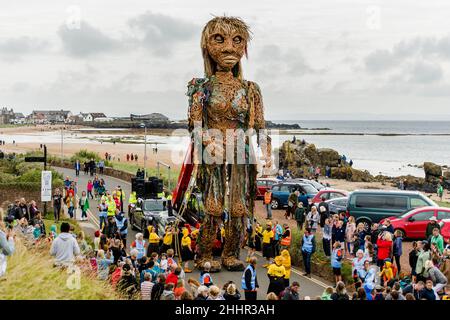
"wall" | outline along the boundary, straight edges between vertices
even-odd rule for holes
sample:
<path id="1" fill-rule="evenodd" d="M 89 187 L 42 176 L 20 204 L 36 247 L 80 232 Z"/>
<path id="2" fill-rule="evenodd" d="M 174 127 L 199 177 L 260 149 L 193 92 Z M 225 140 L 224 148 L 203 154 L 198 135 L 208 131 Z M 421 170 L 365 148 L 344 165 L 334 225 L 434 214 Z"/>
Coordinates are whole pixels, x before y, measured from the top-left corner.
<path id="1" fill-rule="evenodd" d="M 32 200 L 35 200 L 39 209 L 43 211 L 43 205 L 41 201 L 40 202 L 41 197 L 41 193 L 40 188 L 36 190 L 28 190 L 18 187 L 11 186 L 10 184 L 0 184 L 0 206 L 4 209 L 6 209 L 10 203 L 14 203 L 15 200 L 23 197 L 28 202 Z"/>

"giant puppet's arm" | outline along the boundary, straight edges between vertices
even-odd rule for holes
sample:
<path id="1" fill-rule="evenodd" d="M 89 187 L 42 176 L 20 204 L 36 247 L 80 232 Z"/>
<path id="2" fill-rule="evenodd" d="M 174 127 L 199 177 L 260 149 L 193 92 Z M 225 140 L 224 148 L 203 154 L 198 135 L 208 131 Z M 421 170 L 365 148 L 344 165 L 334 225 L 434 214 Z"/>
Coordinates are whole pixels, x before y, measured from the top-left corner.
<path id="1" fill-rule="evenodd" d="M 264 108 L 263 104 L 262 95 L 259 87 L 255 82 L 250 82 L 249 89 L 249 93 L 251 106 L 250 107 L 250 126 L 256 130 L 258 138 L 258 146 L 260 146 L 263 154 L 263 158 L 265 161 L 265 167 L 269 170 L 272 166 L 272 152 L 271 139 L 268 133 L 265 129 Z"/>
<path id="2" fill-rule="evenodd" d="M 198 80 L 194 78 L 188 83 L 188 87 L 187 96 L 189 97 L 188 120 L 188 129 L 191 135 L 192 142 L 193 146 L 192 158 L 193 164 L 198 164 L 200 160 L 201 152 L 202 129 L 203 109 L 203 104 L 204 94 L 199 88 Z"/>

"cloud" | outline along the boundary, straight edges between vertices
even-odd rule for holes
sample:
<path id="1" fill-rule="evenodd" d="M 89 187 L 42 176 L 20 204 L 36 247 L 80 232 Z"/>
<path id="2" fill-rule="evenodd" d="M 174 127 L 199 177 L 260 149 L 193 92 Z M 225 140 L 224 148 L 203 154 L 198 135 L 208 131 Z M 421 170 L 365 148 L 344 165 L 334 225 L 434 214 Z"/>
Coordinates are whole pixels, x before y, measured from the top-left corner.
<path id="1" fill-rule="evenodd" d="M 82 58 L 91 56 L 97 54 L 112 51 L 123 47 L 120 41 L 112 38 L 84 21 L 81 23 L 79 28 L 69 28 L 65 25 L 60 26 L 58 33 L 63 45 L 64 52 L 71 56 Z"/>
<path id="2" fill-rule="evenodd" d="M 443 78 L 443 72 L 441 66 L 435 63 L 433 63 L 420 61 L 415 63 L 412 67 L 411 72 L 411 76 L 410 81 L 412 82 L 426 84 L 435 82 Z"/>
<path id="3" fill-rule="evenodd" d="M 379 49 L 371 52 L 365 57 L 364 62 L 367 71 L 374 73 L 381 73 L 392 69 L 399 66 L 408 59 L 413 58 L 418 58 L 432 60 L 444 59 L 445 60 L 450 60 L 450 35 L 439 38 L 435 37 L 416 37 L 412 39 L 398 42 L 389 50 L 381 50 Z"/>
<path id="4" fill-rule="evenodd" d="M 135 31 L 135 38 L 138 43 L 149 50 L 157 56 L 166 56 L 172 54 L 174 45 L 177 43 L 192 39 L 193 36 L 198 35 L 200 28 L 196 24 L 179 19 L 174 18 L 166 15 L 147 12 L 127 21 L 129 26 Z"/>
<path id="5" fill-rule="evenodd" d="M 0 55 L 5 59 L 9 61 L 17 61 L 21 59 L 23 55 L 39 53 L 45 51 L 49 46 L 49 42 L 34 38 L 29 37 L 25 36 L 20 37 L 12 38 L 0 41 Z"/>
<path id="6" fill-rule="evenodd" d="M 387 50 L 376 50 L 368 55 L 365 59 L 364 62 L 367 70 L 374 73 L 377 73 L 385 71 L 397 65 L 399 58 Z"/>
<path id="7" fill-rule="evenodd" d="M 264 67 L 259 67 L 256 72 L 256 78 L 271 82 L 276 82 L 278 77 L 282 77 L 301 78 L 308 74 L 316 74 L 326 71 L 323 69 L 317 69 L 311 66 L 300 50 L 296 48 L 290 48 L 282 49 L 277 45 L 267 45 L 262 47 L 256 55 L 257 63 Z"/>

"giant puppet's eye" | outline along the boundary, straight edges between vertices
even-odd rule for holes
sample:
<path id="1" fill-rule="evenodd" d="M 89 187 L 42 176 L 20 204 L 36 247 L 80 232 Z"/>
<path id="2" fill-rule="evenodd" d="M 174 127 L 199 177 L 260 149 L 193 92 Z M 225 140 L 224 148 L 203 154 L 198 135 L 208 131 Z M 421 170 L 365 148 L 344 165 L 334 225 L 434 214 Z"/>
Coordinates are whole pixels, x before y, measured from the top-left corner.
<path id="1" fill-rule="evenodd" d="M 218 43 L 223 43 L 224 41 L 224 40 L 223 36 L 222 36 L 218 34 L 217 33 L 214 37 L 214 40 Z"/>
<path id="2" fill-rule="evenodd" d="M 240 44 L 242 42 L 242 38 L 241 36 L 237 36 L 233 38 L 233 42 L 237 44 Z"/>

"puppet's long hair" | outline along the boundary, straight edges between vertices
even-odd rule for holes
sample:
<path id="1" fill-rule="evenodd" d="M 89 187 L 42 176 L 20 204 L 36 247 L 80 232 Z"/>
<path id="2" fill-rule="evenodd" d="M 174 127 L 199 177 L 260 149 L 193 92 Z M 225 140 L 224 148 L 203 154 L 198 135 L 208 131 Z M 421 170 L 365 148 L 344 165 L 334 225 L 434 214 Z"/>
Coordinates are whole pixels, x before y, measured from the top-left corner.
<path id="1" fill-rule="evenodd" d="M 230 33 L 234 30 L 238 31 L 243 37 L 243 39 L 246 43 L 245 54 L 247 58 L 247 45 L 251 38 L 251 33 L 248 25 L 243 21 L 239 18 L 235 17 L 219 16 L 221 17 L 216 17 L 209 21 L 205 26 L 202 32 L 201 41 L 201 48 L 204 61 L 204 66 L 205 76 L 209 78 L 216 72 L 217 68 L 216 63 L 210 56 L 207 50 L 207 42 L 209 38 L 213 33 L 218 31 L 226 33 Z M 240 61 L 233 69 L 233 76 L 242 80 L 243 77 L 242 72 L 242 66 Z"/>

